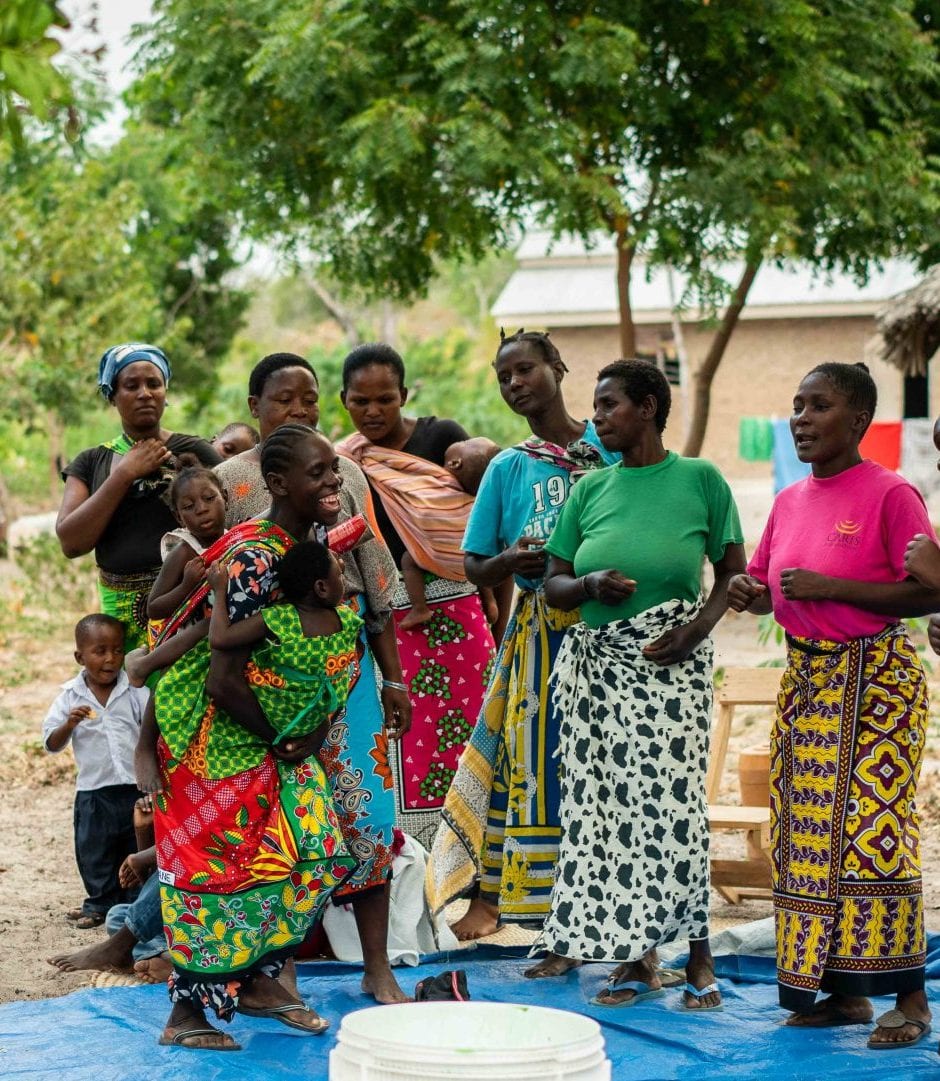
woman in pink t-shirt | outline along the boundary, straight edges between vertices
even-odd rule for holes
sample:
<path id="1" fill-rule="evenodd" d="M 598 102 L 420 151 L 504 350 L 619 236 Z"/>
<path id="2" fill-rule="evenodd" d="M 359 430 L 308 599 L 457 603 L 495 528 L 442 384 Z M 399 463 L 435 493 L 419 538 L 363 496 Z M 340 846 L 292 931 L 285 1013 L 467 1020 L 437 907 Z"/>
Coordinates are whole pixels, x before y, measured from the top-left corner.
<path id="1" fill-rule="evenodd" d="M 729 587 L 729 606 L 738 611 L 771 612 L 787 633 L 788 655 L 771 742 L 771 825 L 779 996 L 781 1005 L 794 1012 L 787 1024 L 812 1028 L 870 1023 L 873 1013 L 869 995 L 896 994 L 896 1007 L 879 1019 L 867 1045 L 873 1049 L 894 1049 L 915 1043 L 930 1030 L 930 1013 L 924 991 L 925 943 L 915 791 L 925 738 L 927 693 L 923 670 L 900 619 L 936 610 L 940 596 L 906 574 L 903 555 L 911 538 L 933 532 L 921 495 L 900 476 L 860 456 L 859 443 L 872 419 L 878 394 L 866 366 L 829 363 L 814 368 L 798 386 L 790 424 L 799 459 L 812 465 L 812 475 L 780 492 L 747 573 L 733 578 Z M 830 996 L 816 1002 L 819 990 Z"/>

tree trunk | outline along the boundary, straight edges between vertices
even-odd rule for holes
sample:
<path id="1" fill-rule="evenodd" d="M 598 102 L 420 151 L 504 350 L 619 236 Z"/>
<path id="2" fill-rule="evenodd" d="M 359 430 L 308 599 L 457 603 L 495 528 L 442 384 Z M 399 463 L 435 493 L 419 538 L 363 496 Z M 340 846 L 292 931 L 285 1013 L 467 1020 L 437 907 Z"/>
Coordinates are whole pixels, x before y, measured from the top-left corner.
<path id="1" fill-rule="evenodd" d="M 635 251 L 632 240 L 628 234 L 626 219 L 617 222 L 616 231 L 617 265 L 617 290 L 621 357 L 628 359 L 636 356 L 636 333 L 630 298 L 630 277 Z"/>
<path id="2" fill-rule="evenodd" d="M 760 265 L 760 259 L 747 263 L 729 305 L 716 332 L 706 356 L 695 374 L 692 416 L 688 434 L 683 452 L 683 456 L 698 457 L 701 451 L 705 436 L 709 414 L 711 385 L 731 336 L 735 328 Z"/>
<path id="3" fill-rule="evenodd" d="M 345 335 L 350 348 L 354 348 L 361 343 L 361 337 L 352 315 L 341 303 L 315 276 L 311 276 L 310 283 L 314 292 L 326 308 L 331 317 L 339 324 Z"/>

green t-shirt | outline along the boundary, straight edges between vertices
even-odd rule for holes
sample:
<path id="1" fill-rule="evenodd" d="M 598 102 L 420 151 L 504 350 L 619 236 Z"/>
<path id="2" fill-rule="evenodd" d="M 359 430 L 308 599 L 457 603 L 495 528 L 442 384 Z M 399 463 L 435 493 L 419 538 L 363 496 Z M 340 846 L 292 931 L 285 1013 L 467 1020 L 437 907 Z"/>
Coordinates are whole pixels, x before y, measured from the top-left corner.
<path id="1" fill-rule="evenodd" d="M 576 576 L 599 570 L 614 569 L 637 582 L 636 592 L 621 605 L 611 606 L 589 599 L 581 605 L 582 618 L 591 627 L 630 617 L 674 598 L 694 602 L 700 594 L 703 558 L 718 562 L 729 544 L 744 542 L 739 517 L 730 488 L 714 464 L 697 458 L 684 458 L 671 451 L 663 461 L 648 467 L 628 468 L 620 464 L 586 475 L 573 487 L 545 550 L 573 564 Z"/>

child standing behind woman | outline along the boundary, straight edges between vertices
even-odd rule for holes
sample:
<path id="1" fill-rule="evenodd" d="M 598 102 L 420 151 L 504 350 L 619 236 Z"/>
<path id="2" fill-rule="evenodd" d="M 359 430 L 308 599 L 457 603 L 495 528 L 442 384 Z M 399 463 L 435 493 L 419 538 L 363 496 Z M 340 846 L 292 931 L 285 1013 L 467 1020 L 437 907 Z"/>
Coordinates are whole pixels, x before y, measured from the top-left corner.
<path id="1" fill-rule="evenodd" d="M 148 598 L 148 616 L 150 620 L 162 620 L 172 615 L 204 575 L 205 565 L 201 557 L 203 552 L 225 533 L 227 496 L 220 478 L 211 470 L 204 467 L 189 467 L 181 471 L 173 482 L 169 495 L 170 505 L 180 527 L 166 533 L 161 540 L 161 554 L 164 562 Z"/>
<path id="2" fill-rule="evenodd" d="M 65 685 L 43 721 L 42 738 L 46 750 L 55 754 L 71 744 L 78 769 L 74 810 L 75 856 L 87 896 L 81 906 L 65 914 L 82 930 L 101 925 L 110 906 L 133 899 L 119 881 L 119 870 L 126 857 L 137 850 L 132 813 L 139 794 L 134 779 L 134 750 L 149 691 L 131 687 L 123 669 L 125 632 L 123 623 L 110 615 L 95 613 L 82 618 L 75 627 L 75 658 L 83 670 Z"/>

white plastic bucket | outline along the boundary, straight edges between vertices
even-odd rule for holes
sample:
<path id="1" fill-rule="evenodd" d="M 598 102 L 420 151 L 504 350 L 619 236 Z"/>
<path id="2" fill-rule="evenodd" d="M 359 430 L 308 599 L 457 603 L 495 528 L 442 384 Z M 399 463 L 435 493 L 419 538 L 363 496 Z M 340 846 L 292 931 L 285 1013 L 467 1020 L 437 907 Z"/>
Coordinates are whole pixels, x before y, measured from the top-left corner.
<path id="1" fill-rule="evenodd" d="M 597 1022 L 574 1012 L 515 1004 L 471 1002 L 427 1002 L 379 1006 L 352 1013 L 343 1018 L 336 1047 L 330 1053 L 329 1081 L 455 1081 L 460 1078 L 481 1081 L 510 1078 L 514 1081 L 611 1081 L 611 1066 L 604 1053 L 604 1041 Z"/>

